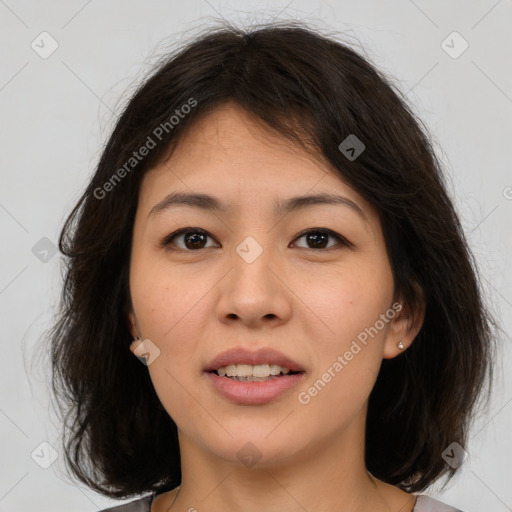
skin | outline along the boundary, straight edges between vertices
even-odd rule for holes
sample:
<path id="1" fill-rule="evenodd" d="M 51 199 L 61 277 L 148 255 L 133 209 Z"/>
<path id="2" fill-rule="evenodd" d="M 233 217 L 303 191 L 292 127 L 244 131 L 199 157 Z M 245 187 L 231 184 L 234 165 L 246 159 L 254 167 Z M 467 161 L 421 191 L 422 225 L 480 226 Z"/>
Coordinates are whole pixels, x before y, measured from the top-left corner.
<path id="1" fill-rule="evenodd" d="M 403 351 L 396 346 L 401 339 L 406 351 L 421 327 L 425 308 L 414 317 L 405 305 L 307 405 L 298 402 L 298 392 L 307 391 L 348 348 L 359 333 L 371 326 L 400 298 L 393 296 L 393 277 L 376 208 L 340 179 L 322 158 L 314 158 L 258 121 L 234 103 L 228 102 L 198 121 L 186 132 L 169 158 L 146 173 L 141 185 L 133 235 L 130 271 L 130 287 L 133 309 L 129 317 L 132 335 L 151 340 L 161 353 L 147 368 L 159 398 L 178 428 L 182 467 L 181 489 L 160 495 L 152 504 L 152 512 L 207 510 L 211 512 L 230 510 L 281 512 L 311 510 L 354 512 L 411 512 L 415 497 L 370 476 L 364 464 L 364 435 L 368 400 L 383 358 L 393 358 Z M 265 405 L 235 405 L 219 395 L 202 372 L 207 363 L 224 350 L 240 346 L 253 350 L 272 346 L 300 363 L 306 370 L 304 383 Z M 357 204 L 365 214 L 367 222 L 345 205 L 317 205 L 276 217 L 272 213 L 274 201 L 297 195 L 328 192 L 343 195 Z M 148 216 L 152 207 L 173 191 L 210 193 L 227 203 L 229 210 L 227 214 L 183 206 Z M 183 227 L 200 228 L 210 234 L 199 249 L 179 234 L 166 248 L 158 244 L 170 234 Z M 327 248 L 317 248 L 301 231 L 321 227 L 342 235 L 354 245 L 348 248 L 331 235 L 326 241 Z M 235 250 L 248 235 L 254 238 L 264 251 L 250 265 Z M 236 454 L 248 441 L 255 445 L 262 458 L 253 467 L 246 467 Z M 134 342 L 130 348 L 133 353 L 140 342 Z"/>

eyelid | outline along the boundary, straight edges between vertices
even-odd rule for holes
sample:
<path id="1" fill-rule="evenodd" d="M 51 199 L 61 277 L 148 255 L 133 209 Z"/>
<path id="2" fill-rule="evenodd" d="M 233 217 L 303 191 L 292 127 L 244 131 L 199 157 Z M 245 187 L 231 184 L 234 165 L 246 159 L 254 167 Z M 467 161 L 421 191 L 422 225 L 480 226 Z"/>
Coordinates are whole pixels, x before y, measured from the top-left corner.
<path id="1" fill-rule="evenodd" d="M 327 228 L 317 227 L 309 228 L 304 230 L 295 236 L 294 240 L 297 240 L 301 238 L 311 232 L 315 232 L 322 233 L 326 234 L 338 240 L 341 244 L 346 246 L 350 248 L 354 247 L 353 244 L 340 234 L 332 230 Z M 313 249 L 305 248 L 308 250 L 316 252 L 325 252 L 331 249 L 336 248 L 336 245 L 327 249 Z"/>
<path id="2" fill-rule="evenodd" d="M 305 229 L 295 236 L 293 240 L 294 241 L 298 240 L 311 232 L 322 233 L 326 234 L 338 240 L 339 244 L 353 249 L 353 244 L 340 234 L 328 228 L 313 227 Z M 190 227 L 181 228 L 166 236 L 160 244 L 160 248 L 168 248 L 172 239 L 186 233 L 199 233 L 216 240 L 210 233 L 203 229 L 198 227 L 188 226 Z M 335 246 L 325 249 L 304 248 L 300 247 L 298 248 L 316 252 L 325 252 L 337 247 Z M 193 250 L 186 250 L 179 248 L 175 250 L 182 250 L 186 252 L 197 252 Z"/>
<path id="3" fill-rule="evenodd" d="M 180 235 L 191 232 L 195 233 L 199 233 L 207 236 L 213 239 L 214 237 L 209 233 L 205 230 L 197 227 L 189 226 L 190 227 L 181 228 L 168 235 L 164 238 L 160 244 L 161 248 L 166 248 L 170 244 L 172 239 Z M 193 252 L 192 250 L 187 252 Z"/>

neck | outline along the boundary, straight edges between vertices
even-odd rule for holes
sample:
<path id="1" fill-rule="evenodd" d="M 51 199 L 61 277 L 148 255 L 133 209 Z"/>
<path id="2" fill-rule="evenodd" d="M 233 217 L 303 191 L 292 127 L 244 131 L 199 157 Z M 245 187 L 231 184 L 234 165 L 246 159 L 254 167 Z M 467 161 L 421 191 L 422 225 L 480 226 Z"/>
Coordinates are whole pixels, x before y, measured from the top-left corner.
<path id="1" fill-rule="evenodd" d="M 306 510 L 320 510 L 338 512 L 389 512 L 394 511 L 411 512 L 415 501 L 413 496 L 374 478 L 367 472 L 364 461 L 364 436 L 360 435 L 362 425 L 354 425 L 341 437 L 338 432 L 326 437 L 317 445 L 305 447 L 287 458 L 279 457 L 279 462 L 263 458 L 252 467 L 245 466 L 238 461 L 231 461 L 208 452 L 181 432 L 179 433 L 182 467 L 182 483 L 178 492 L 169 493 L 159 501 L 167 508 L 155 507 L 153 511 L 166 510 L 171 512 L 182 510 L 218 512 L 228 510 L 243 510 L 247 512 L 302 512 Z"/>

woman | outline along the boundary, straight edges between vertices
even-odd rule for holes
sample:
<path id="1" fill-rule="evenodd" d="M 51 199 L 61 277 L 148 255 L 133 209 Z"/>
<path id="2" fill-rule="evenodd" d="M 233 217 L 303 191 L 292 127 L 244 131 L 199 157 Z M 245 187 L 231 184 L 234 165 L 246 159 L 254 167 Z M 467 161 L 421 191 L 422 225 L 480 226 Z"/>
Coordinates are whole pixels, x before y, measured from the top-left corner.
<path id="1" fill-rule="evenodd" d="M 149 495 L 113 509 L 120 512 L 298 510 L 409 512 L 458 510 L 419 493 L 441 477 L 452 477 L 464 460 L 469 420 L 490 379 L 493 321 L 482 301 L 477 271 L 426 131 L 390 83 L 375 67 L 348 46 L 315 32 L 300 23 L 293 22 L 244 31 L 229 26 L 205 33 L 163 62 L 132 97 L 118 121 L 90 183 L 63 228 L 59 246 L 68 259 L 62 315 L 53 330 L 54 391 L 73 420 L 65 433 L 66 459 L 72 472 L 90 487 L 109 497 L 125 498 L 151 491 Z"/>

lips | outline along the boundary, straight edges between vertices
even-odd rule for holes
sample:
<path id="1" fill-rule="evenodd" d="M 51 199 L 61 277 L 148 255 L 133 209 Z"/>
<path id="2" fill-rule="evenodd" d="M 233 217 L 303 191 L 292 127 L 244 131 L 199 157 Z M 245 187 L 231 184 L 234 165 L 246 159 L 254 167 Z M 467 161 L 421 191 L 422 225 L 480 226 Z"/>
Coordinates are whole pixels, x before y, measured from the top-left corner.
<path id="1" fill-rule="evenodd" d="M 221 353 L 212 360 L 205 368 L 205 372 L 214 372 L 220 368 L 231 365 L 240 364 L 252 365 L 252 366 L 265 364 L 278 365 L 285 368 L 289 368 L 293 372 L 305 372 L 304 368 L 297 362 L 286 356 L 280 352 L 270 348 L 263 348 L 256 351 L 251 351 L 241 348 L 234 348 Z"/>

